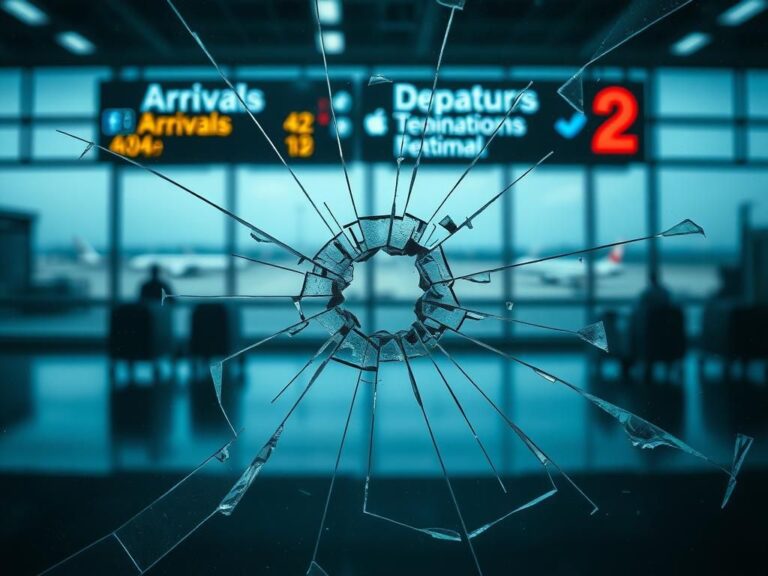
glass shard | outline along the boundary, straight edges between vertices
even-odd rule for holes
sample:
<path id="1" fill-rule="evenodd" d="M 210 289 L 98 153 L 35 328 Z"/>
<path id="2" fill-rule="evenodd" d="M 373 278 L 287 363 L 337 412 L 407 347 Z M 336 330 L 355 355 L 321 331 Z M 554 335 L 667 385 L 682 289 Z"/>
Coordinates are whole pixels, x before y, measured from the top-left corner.
<path id="1" fill-rule="evenodd" d="M 653 449 L 660 446 L 666 446 L 675 448 L 701 459 L 709 461 L 707 457 L 686 444 L 681 440 L 648 421 L 630 412 L 600 398 L 583 391 L 578 391 L 581 395 L 613 417 L 621 424 L 633 445 L 642 449 Z"/>
<path id="2" fill-rule="evenodd" d="M 578 336 L 584 341 L 606 352 L 609 352 L 607 338 L 603 322 L 601 321 L 589 325 L 577 331 Z"/>
<path id="3" fill-rule="evenodd" d="M 538 496 L 498 518 L 485 524 L 469 533 L 469 538 L 474 538 L 485 532 L 492 527 L 513 515 L 530 508 L 540 503 L 556 494 L 558 490 L 555 488 Z"/>
<path id="4" fill-rule="evenodd" d="M 289 337 L 293 337 L 297 335 L 303 331 L 303 330 L 309 326 L 309 322 L 308 321 L 304 321 L 288 331 L 287 333 Z"/>
<path id="5" fill-rule="evenodd" d="M 230 516 L 242 498 L 271 456 L 276 448 L 281 435 L 285 426 L 281 424 L 265 444 L 246 470 L 241 476 L 236 483 L 220 502 L 216 511 L 228 516 Z"/>
<path id="6" fill-rule="evenodd" d="M 89 574 L 142 574 L 151 568 L 216 513 L 220 492 L 210 489 L 207 473 L 219 470 L 230 463 L 221 460 L 220 455 L 231 446 L 230 442 L 210 456 L 191 473 L 115 531 L 45 571 L 44 574 L 60 575 Z"/>
<path id="7" fill-rule="evenodd" d="M 425 528 L 420 530 L 434 538 L 439 540 L 461 542 L 461 537 L 459 533 L 455 531 L 443 528 Z"/>
<path id="8" fill-rule="evenodd" d="M 463 10 L 467 0 L 437 0 L 438 4 L 454 9 Z"/>
<path id="9" fill-rule="evenodd" d="M 220 362 L 210 363 L 210 371 L 217 399 L 221 403 L 222 388 L 223 370 L 223 363 Z"/>
<path id="10" fill-rule="evenodd" d="M 226 446 L 216 454 L 216 458 L 221 462 L 226 462 L 230 457 L 229 447 L 227 446 Z"/>
<path id="11" fill-rule="evenodd" d="M 539 376 L 548 381 L 552 383 L 556 383 L 558 381 L 557 377 L 556 377 L 549 373 L 540 369 L 536 368 L 532 368 L 535 373 Z"/>
<path id="12" fill-rule="evenodd" d="M 372 74 L 369 79 L 368 86 L 372 86 L 384 84 L 391 84 L 393 81 L 389 78 L 379 74 Z"/>
<path id="13" fill-rule="evenodd" d="M 93 143 L 88 143 L 86 147 L 81 154 L 79 158 L 80 159 L 82 159 L 93 149 L 94 145 Z"/>
<path id="14" fill-rule="evenodd" d="M 704 236 L 706 236 L 703 228 L 691 220 L 690 219 L 686 219 L 665 231 L 659 234 L 659 236 L 667 237 L 697 234 Z"/>
<path id="15" fill-rule="evenodd" d="M 558 93 L 578 112 L 584 112 L 583 79 L 586 70 L 598 60 L 665 18 L 694 0 L 631 0 L 628 6 L 624 7 L 618 19 L 611 27 L 607 35 L 601 38 L 590 59 L 571 77 L 558 89 Z"/>
<path id="16" fill-rule="evenodd" d="M 250 234 L 251 238 L 260 243 L 272 243 L 272 239 L 267 236 L 264 234 L 256 231 L 252 231 Z"/>
<path id="17" fill-rule="evenodd" d="M 577 111 L 584 114 L 583 74 L 583 70 L 581 70 L 570 78 L 562 85 L 557 90 L 558 94 L 570 105 Z"/>
<path id="18" fill-rule="evenodd" d="M 489 272 L 481 272 L 479 273 L 473 274 L 463 277 L 464 280 L 475 283 L 491 283 L 491 276 Z"/>
<path id="19" fill-rule="evenodd" d="M 318 564 L 314 561 L 312 561 L 306 574 L 308 576 L 328 576 L 327 572 Z"/>
<path id="20" fill-rule="evenodd" d="M 451 233 L 458 231 L 458 227 L 450 216 L 445 216 L 439 223 L 441 227 L 442 227 Z"/>
<path id="21" fill-rule="evenodd" d="M 734 453 L 727 487 L 721 504 L 721 508 L 725 508 L 731 497 L 737 482 L 737 477 L 747 454 L 752 445 L 754 440 L 752 437 L 741 434 L 738 434 L 736 440 L 734 448 Z"/>

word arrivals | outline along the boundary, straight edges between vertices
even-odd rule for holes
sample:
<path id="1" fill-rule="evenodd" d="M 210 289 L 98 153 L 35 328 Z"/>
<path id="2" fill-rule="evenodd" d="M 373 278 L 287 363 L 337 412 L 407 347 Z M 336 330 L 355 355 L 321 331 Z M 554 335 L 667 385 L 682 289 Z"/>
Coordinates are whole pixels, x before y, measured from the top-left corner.
<path id="1" fill-rule="evenodd" d="M 136 132 L 141 135 L 148 134 L 156 136 L 213 136 L 226 137 L 232 133 L 232 117 L 221 115 L 217 112 L 206 115 L 189 116 L 178 111 L 175 115 L 157 115 L 150 113 L 142 113 Z"/>
<path id="2" fill-rule="evenodd" d="M 248 84 L 240 82 L 235 85 L 238 94 L 229 89 L 211 88 L 204 88 L 201 83 L 197 82 L 192 84 L 190 88 L 168 88 L 159 83 L 150 83 L 147 87 L 140 109 L 143 112 L 155 112 L 169 114 L 176 112 L 199 113 L 209 113 L 217 111 L 223 113 L 244 113 L 245 109 L 239 101 L 238 96 L 247 103 L 249 109 L 252 113 L 257 114 L 263 111 L 266 105 L 266 99 L 263 91 L 259 89 L 249 89 Z"/>

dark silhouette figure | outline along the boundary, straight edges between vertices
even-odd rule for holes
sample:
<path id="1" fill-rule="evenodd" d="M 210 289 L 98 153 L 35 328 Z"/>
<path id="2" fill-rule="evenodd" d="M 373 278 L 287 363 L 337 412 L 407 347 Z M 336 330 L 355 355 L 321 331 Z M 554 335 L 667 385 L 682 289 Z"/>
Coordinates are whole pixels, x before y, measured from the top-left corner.
<path id="1" fill-rule="evenodd" d="M 163 297 L 163 292 L 167 295 L 172 293 L 171 286 L 160 278 L 161 269 L 159 265 L 155 264 L 150 267 L 150 278 L 143 283 L 140 290 L 140 301 L 150 303 L 157 302 L 161 302 Z"/>
<path id="2" fill-rule="evenodd" d="M 640 295 L 638 300 L 637 307 L 643 311 L 656 307 L 669 305 L 672 300 L 669 290 L 662 285 L 659 279 L 658 275 L 655 271 L 650 273 L 649 278 L 649 285 Z"/>

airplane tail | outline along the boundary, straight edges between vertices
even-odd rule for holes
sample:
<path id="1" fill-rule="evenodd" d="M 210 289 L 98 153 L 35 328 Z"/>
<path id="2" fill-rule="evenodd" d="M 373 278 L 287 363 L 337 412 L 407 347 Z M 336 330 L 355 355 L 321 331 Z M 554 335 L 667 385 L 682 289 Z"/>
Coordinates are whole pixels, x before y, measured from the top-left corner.
<path id="1" fill-rule="evenodd" d="M 74 243 L 78 261 L 83 264 L 93 266 L 100 264 L 102 260 L 101 256 L 95 248 L 83 238 L 76 236 L 73 240 Z"/>
<path id="2" fill-rule="evenodd" d="M 614 247 L 611 251 L 608 256 L 608 260 L 615 264 L 621 264 L 623 260 L 624 256 L 624 245 L 620 245 Z"/>

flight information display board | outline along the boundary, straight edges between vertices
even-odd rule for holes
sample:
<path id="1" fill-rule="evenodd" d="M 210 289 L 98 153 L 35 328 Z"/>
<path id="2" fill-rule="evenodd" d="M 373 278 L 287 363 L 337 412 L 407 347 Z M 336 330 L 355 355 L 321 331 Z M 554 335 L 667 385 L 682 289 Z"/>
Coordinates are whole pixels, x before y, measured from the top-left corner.
<path id="1" fill-rule="evenodd" d="M 101 85 L 100 145 L 141 162 L 172 163 L 280 163 L 279 159 L 237 98 L 234 92 L 221 82 L 144 81 L 138 82 L 106 82 Z M 234 83 L 237 92 L 274 142 L 275 146 L 289 163 L 311 163 L 328 164 L 338 162 L 338 152 L 325 82 L 311 81 L 248 81 Z M 342 140 L 346 148 L 354 135 L 356 112 L 351 87 L 347 84 L 334 87 L 334 104 Z M 101 159 L 117 160 L 113 156 L 100 151 Z"/>
<path id="2" fill-rule="evenodd" d="M 546 163 L 624 163 L 645 160 L 643 84 L 637 83 L 584 82 L 584 114 L 577 113 L 556 93 L 561 82 L 536 82 L 521 96 L 516 108 L 504 123 L 491 144 L 483 151 L 484 147 L 525 84 L 518 81 L 440 81 L 432 101 L 431 117 L 427 127 L 422 156 L 424 163 L 466 164 L 482 151 L 482 163 L 534 163 L 551 150 L 555 153 Z M 408 162 L 418 157 L 426 112 L 430 105 L 431 82 L 396 81 L 366 88 L 363 106 L 363 160 L 371 162 L 392 162 L 402 155 Z"/>

